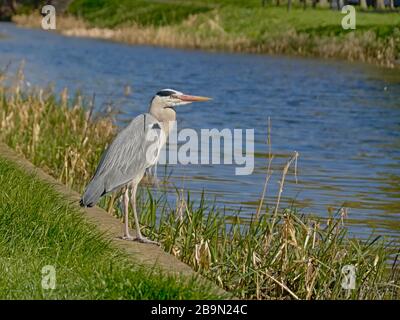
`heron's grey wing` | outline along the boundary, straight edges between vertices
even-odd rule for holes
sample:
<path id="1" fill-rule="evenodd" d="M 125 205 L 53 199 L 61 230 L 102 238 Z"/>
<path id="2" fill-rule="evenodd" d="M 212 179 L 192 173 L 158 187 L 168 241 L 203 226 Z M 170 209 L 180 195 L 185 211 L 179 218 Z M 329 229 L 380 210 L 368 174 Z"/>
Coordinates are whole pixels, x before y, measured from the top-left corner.
<path id="1" fill-rule="evenodd" d="M 141 115 L 132 120 L 130 124 L 125 129 L 120 132 L 111 144 L 103 156 L 96 171 L 94 179 L 98 176 L 104 179 L 105 194 L 110 192 L 136 179 L 140 180 L 145 172 L 145 169 L 154 164 L 155 160 L 153 154 L 153 149 L 158 152 L 158 146 L 160 138 L 158 131 L 154 131 L 153 127 L 156 121 L 151 115 Z"/>

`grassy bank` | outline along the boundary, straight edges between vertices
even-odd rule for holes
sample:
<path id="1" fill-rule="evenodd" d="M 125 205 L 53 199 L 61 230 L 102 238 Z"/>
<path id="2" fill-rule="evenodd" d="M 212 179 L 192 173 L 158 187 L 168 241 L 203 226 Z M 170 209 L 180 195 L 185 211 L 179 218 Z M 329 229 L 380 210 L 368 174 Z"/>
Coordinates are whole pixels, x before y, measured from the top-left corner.
<path id="1" fill-rule="evenodd" d="M 85 221 L 79 212 L 71 206 L 49 185 L 22 171 L 13 164 L 0 158 L 0 184 L 2 188 L 0 195 L 0 269 L 2 276 L 0 280 L 0 299 L 190 299 L 219 298 L 210 292 L 210 288 L 198 284 L 195 280 L 182 279 L 160 273 L 159 270 L 145 270 L 133 264 L 117 249 L 111 246 L 92 225 Z M 49 265 L 54 266 L 56 273 L 55 289 L 42 289 L 42 268 Z"/>
<path id="2" fill-rule="evenodd" d="M 188 193 L 178 193 L 176 207 L 167 202 L 165 195 L 153 199 L 151 192 L 142 187 L 139 203 L 144 234 L 160 242 L 164 250 L 173 254 L 225 289 L 242 298 L 261 299 L 394 299 L 400 298 L 399 273 L 397 258 L 398 246 L 390 246 L 379 238 L 372 238 L 366 241 L 352 238 L 347 234 L 345 211 L 340 211 L 326 220 L 300 215 L 293 209 L 280 209 L 279 203 L 260 206 L 259 214 L 254 216 L 251 223 L 244 221 L 234 213 L 227 215 L 218 212 L 206 198 L 198 205 L 194 205 Z M 9 86 L 0 85 L 0 139 L 55 177 L 80 192 L 93 173 L 101 153 L 116 132 L 109 116 L 93 115 L 81 98 L 67 99 L 64 92 L 59 99 L 49 90 L 25 90 L 22 72 Z M 343 278 L 342 268 L 346 265 L 354 265 L 357 271 L 356 289 L 345 290 L 340 286 Z M 119 209 L 112 197 L 107 197 L 99 204 L 113 214 L 122 217 Z"/>
<path id="3" fill-rule="evenodd" d="M 295 5 L 289 13 L 284 5 L 280 7 L 272 6 L 262 7 L 259 0 L 241 1 L 226 0 L 220 1 L 197 0 L 193 1 L 158 1 L 74 0 L 69 7 L 68 11 L 71 16 L 67 18 L 58 17 L 58 31 L 68 35 L 105 38 L 133 44 L 147 44 L 174 47 L 261 53 L 309 56 L 367 62 L 389 67 L 397 66 L 400 55 L 400 12 L 357 12 L 357 30 L 345 30 L 341 28 L 342 13 L 327 8 L 305 9 Z M 16 16 L 13 20 L 22 25 L 40 27 L 40 18 L 36 16 Z"/>

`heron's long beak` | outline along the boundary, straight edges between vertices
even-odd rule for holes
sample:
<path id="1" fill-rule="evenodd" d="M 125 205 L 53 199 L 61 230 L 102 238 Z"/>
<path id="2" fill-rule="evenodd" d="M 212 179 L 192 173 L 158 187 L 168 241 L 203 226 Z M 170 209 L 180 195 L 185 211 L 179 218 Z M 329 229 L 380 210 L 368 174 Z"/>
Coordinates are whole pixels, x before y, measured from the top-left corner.
<path id="1" fill-rule="evenodd" d="M 196 96 L 183 94 L 181 95 L 177 95 L 177 98 L 183 101 L 194 102 L 208 101 L 212 99 L 208 97 L 198 96 Z"/>

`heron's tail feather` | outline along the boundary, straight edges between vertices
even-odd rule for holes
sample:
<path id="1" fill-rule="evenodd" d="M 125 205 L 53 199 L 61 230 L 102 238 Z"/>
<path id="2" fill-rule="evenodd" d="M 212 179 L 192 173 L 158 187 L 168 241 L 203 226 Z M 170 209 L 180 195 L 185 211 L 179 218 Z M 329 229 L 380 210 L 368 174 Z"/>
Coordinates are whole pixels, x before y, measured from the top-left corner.
<path id="1" fill-rule="evenodd" d="M 80 201 L 80 206 L 83 207 L 92 207 L 97 204 L 97 203 L 102 195 L 103 196 L 106 192 L 105 191 L 103 179 L 102 177 L 97 177 L 92 180 L 87 187 Z"/>

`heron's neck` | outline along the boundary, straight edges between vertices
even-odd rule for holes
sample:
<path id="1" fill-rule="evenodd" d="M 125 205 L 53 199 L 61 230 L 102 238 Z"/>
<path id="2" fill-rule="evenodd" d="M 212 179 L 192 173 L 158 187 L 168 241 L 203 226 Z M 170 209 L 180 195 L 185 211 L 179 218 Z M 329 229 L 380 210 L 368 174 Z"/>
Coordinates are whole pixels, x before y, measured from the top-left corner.
<path id="1" fill-rule="evenodd" d="M 149 113 L 157 119 L 163 126 L 164 132 L 168 135 L 173 126 L 173 124 L 176 120 L 176 113 L 174 109 L 170 108 L 165 108 L 157 103 L 153 102 L 150 107 Z"/>
<path id="2" fill-rule="evenodd" d="M 159 122 L 165 122 L 176 121 L 176 113 L 173 109 L 169 108 L 164 109 L 160 110 L 158 109 L 154 110 L 153 108 L 150 108 L 150 114 L 156 118 Z"/>

